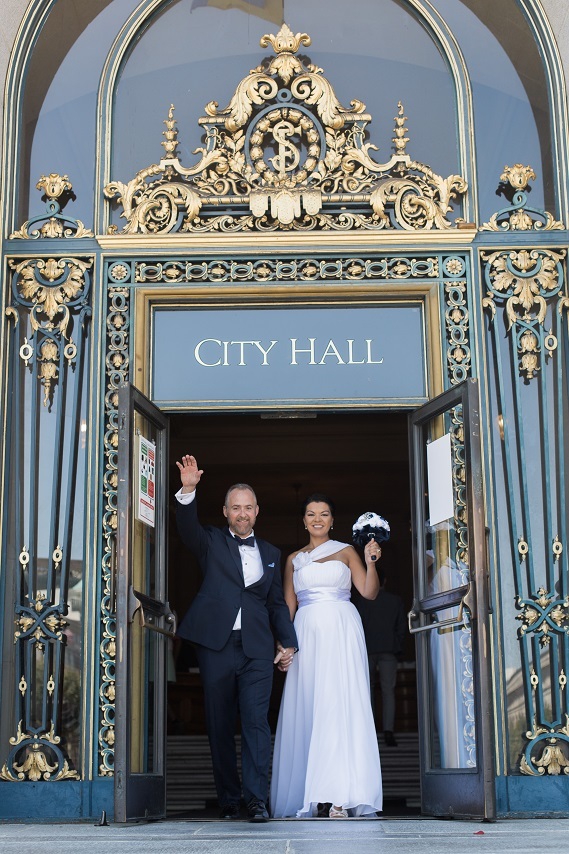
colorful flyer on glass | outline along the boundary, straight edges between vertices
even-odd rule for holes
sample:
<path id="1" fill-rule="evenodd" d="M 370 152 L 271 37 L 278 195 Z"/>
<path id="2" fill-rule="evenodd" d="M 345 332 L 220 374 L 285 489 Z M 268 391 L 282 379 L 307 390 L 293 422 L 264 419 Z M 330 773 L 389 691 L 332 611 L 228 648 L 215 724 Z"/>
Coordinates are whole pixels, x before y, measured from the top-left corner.
<path id="1" fill-rule="evenodd" d="M 137 483 L 138 487 L 136 506 L 136 515 L 139 520 L 152 527 L 155 525 L 155 465 L 156 445 L 139 434 L 138 471 Z"/>

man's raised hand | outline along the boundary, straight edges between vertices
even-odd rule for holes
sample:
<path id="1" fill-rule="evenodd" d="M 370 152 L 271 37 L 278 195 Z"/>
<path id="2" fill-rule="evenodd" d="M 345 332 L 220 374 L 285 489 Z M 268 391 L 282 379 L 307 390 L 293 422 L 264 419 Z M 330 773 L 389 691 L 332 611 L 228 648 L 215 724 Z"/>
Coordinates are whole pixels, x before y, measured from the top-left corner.
<path id="1" fill-rule="evenodd" d="M 199 469 L 195 457 L 188 455 L 183 455 L 181 463 L 176 460 L 176 464 L 180 472 L 180 476 L 182 485 L 182 493 L 189 493 L 194 491 L 198 482 L 199 482 L 204 471 Z"/>

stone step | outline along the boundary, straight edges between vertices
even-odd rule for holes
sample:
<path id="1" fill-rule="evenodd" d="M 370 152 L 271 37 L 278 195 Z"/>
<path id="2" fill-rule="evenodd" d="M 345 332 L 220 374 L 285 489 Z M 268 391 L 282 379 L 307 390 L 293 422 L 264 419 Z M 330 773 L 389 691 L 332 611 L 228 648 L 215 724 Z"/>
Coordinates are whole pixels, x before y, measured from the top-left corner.
<path id="1" fill-rule="evenodd" d="M 206 736 L 169 735 L 167 741 L 167 802 L 169 815 L 188 811 L 205 809 L 207 804 L 216 801 L 216 796 L 208 741 Z M 397 747 L 386 747 L 381 736 L 377 736 L 381 759 L 384 799 L 388 802 L 392 800 L 404 801 L 407 807 L 418 807 L 420 800 L 419 748 L 417 733 L 397 733 Z M 239 762 L 240 750 L 240 740 L 237 736 L 236 741 Z"/>

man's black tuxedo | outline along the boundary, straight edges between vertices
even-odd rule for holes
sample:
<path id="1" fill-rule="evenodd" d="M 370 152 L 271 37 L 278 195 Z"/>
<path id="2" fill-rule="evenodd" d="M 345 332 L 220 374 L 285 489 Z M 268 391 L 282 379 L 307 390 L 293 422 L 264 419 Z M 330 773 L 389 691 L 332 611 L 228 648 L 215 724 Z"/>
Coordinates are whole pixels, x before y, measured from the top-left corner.
<path id="1" fill-rule="evenodd" d="M 266 541 L 256 538 L 263 565 L 263 577 L 249 587 L 245 587 L 239 547 L 227 527 L 222 529 L 211 526 L 200 526 L 197 515 L 197 498 L 192 503 L 184 505 L 177 501 L 177 518 L 179 533 L 185 545 L 198 558 L 204 578 L 201 588 L 177 630 L 180 637 L 214 650 L 221 650 L 228 641 L 239 610 L 242 609 L 241 626 L 243 650 L 248 657 L 274 660 L 275 645 L 271 627 L 284 647 L 297 647 L 296 636 L 283 595 L 280 568 L 280 551 Z"/>
<path id="2" fill-rule="evenodd" d="M 256 538 L 263 568 L 263 577 L 249 586 L 245 586 L 239 547 L 229 530 L 199 524 L 196 499 L 188 505 L 177 502 L 177 524 L 182 540 L 198 559 L 204 576 L 202 586 L 178 629 L 179 636 L 195 644 L 204 691 L 206 718 L 218 798 L 222 806 L 239 804 L 241 792 L 236 759 L 234 736 L 238 711 L 241 719 L 243 795 L 246 801 L 267 801 L 271 737 L 267 717 L 272 684 L 276 637 L 284 647 L 297 647 L 296 635 L 283 594 L 280 570 L 280 551 L 265 541 Z M 241 608 L 241 631 L 232 630 Z"/>

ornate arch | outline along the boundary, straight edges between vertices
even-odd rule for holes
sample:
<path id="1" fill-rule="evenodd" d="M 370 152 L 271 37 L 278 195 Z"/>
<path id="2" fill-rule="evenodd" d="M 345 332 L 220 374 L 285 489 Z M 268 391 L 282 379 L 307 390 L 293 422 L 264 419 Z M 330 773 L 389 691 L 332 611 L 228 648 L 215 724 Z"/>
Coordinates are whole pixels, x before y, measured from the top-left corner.
<path id="1" fill-rule="evenodd" d="M 455 84 L 457 121 L 459 131 L 458 150 L 459 174 L 465 179 L 471 189 L 465 202 L 464 215 L 465 221 L 474 221 L 476 212 L 475 153 L 472 143 L 472 132 L 473 122 L 471 89 L 465 65 L 459 46 L 445 22 L 427 0 L 408 0 L 409 8 L 436 44 L 446 61 Z M 133 14 L 119 33 L 110 51 L 102 73 L 99 97 L 97 144 L 99 171 L 96 177 L 96 187 L 106 187 L 113 179 L 110 164 L 110 149 L 107 143 L 112 137 L 113 127 L 113 95 L 121 71 L 133 46 L 144 31 L 150 27 L 155 16 L 165 9 L 172 0 L 147 0 Z M 102 199 L 97 199 L 95 215 L 96 233 L 105 234 L 109 227 L 108 207 L 101 204 Z M 364 116 L 367 121 L 372 117 Z"/>

